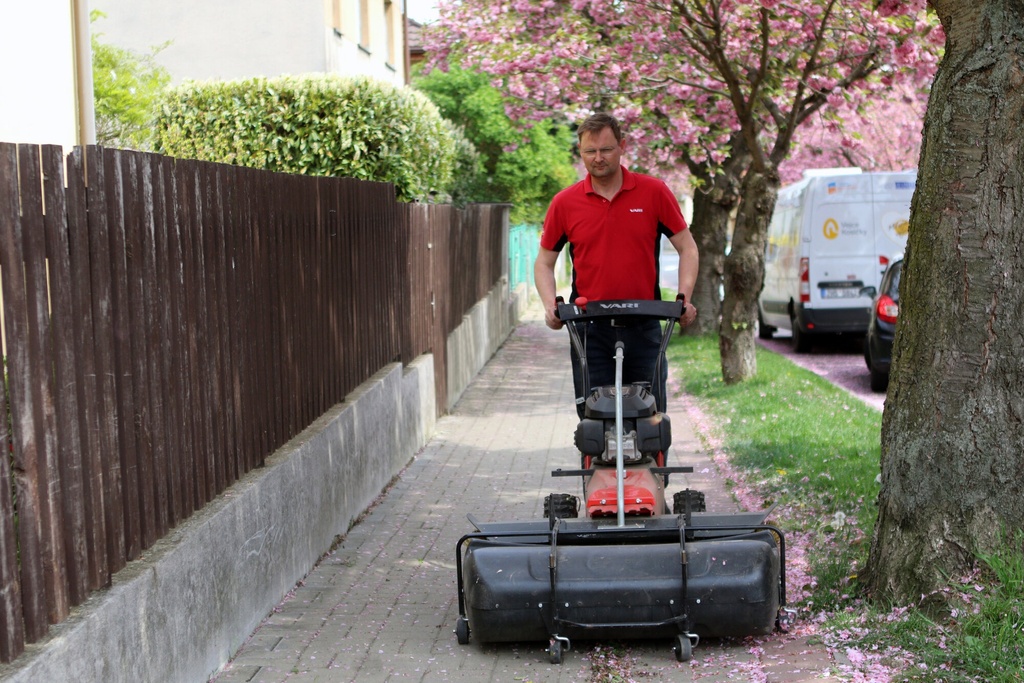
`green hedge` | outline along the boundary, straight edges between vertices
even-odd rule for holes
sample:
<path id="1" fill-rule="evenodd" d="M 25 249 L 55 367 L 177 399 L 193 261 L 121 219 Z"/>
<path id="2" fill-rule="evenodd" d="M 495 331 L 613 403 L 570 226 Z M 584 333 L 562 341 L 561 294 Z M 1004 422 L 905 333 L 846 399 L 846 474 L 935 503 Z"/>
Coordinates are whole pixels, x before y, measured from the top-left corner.
<path id="1" fill-rule="evenodd" d="M 459 134 L 425 95 L 366 77 L 342 77 L 331 74 L 220 82 L 188 83 L 167 92 L 157 119 L 156 151 L 180 158 L 191 158 L 297 174 L 340 176 L 394 183 L 400 201 L 447 200 L 457 162 Z"/>

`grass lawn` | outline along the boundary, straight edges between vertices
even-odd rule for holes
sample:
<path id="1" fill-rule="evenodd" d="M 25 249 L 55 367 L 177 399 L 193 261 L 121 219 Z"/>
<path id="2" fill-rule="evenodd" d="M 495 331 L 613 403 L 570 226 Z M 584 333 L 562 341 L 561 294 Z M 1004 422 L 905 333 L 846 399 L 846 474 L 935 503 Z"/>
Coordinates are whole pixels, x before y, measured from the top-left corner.
<path id="1" fill-rule="evenodd" d="M 946 613 L 924 614 L 913 606 L 890 609 L 864 602 L 857 578 L 866 561 L 877 513 L 880 449 L 881 413 L 841 389 L 776 354 L 757 349 L 757 378 L 731 387 L 722 382 L 717 337 L 675 337 L 669 350 L 669 364 L 682 390 L 705 418 L 696 427 L 701 439 L 726 455 L 739 486 L 763 503 L 780 505 L 772 519 L 786 531 L 789 547 L 801 542 L 806 567 L 790 574 L 790 598 L 800 610 L 801 618 L 822 623 L 821 637 L 832 646 L 841 649 L 852 664 L 849 679 L 864 681 L 927 681 L 1004 683 L 1024 681 L 1024 533 L 1018 533 L 996 557 L 980 558 L 975 573 L 949 582 Z"/>

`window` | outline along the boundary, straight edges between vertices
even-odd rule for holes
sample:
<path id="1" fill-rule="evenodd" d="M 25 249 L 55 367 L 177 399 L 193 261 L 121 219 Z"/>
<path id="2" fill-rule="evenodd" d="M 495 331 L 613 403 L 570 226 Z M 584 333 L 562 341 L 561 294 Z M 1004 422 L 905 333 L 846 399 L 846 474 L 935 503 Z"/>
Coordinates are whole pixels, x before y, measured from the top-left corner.
<path id="1" fill-rule="evenodd" d="M 331 26 L 336 35 L 341 35 L 341 30 L 343 26 L 342 11 L 342 0 L 331 0 L 330 4 L 331 18 L 330 16 Z"/>
<path id="2" fill-rule="evenodd" d="M 396 18 L 395 15 L 395 3 L 391 0 L 384 0 L 384 8 L 386 31 L 386 59 L 389 64 L 394 65 L 399 64 L 398 53 L 396 48 L 395 31 Z"/>
<path id="3" fill-rule="evenodd" d="M 367 49 L 370 44 L 370 21 L 368 4 L 369 0 L 357 0 L 356 4 L 356 27 L 358 27 L 359 45 Z"/>

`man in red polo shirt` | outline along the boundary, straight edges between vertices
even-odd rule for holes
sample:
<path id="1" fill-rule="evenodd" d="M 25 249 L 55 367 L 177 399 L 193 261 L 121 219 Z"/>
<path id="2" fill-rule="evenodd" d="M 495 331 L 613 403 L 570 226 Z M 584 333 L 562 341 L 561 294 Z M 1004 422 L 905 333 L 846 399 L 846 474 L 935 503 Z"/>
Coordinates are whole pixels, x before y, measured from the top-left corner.
<path id="1" fill-rule="evenodd" d="M 666 235 L 679 254 L 678 292 L 684 295 L 686 304 L 679 322 L 685 327 L 696 319 L 696 310 L 690 303 L 698 266 L 698 250 L 675 198 L 663 180 L 630 171 L 619 163 L 626 146 L 617 120 L 608 114 L 595 114 L 580 124 L 577 131 L 580 152 L 588 175 L 581 181 L 558 193 L 551 202 L 544 223 L 539 253 L 535 263 L 535 284 L 545 308 L 545 322 L 552 330 L 563 326 L 556 315 L 554 267 L 560 250 L 568 243 L 573 266 L 571 301 L 583 296 L 589 300 L 660 299 L 658 263 L 661 235 Z M 572 351 L 578 413 L 583 417 L 583 401 L 592 387 L 614 384 L 614 344 L 623 340 L 626 349 L 622 382 L 652 381 L 661 333 L 659 321 L 645 321 L 630 327 L 617 327 L 605 322 L 590 322 L 583 331 L 591 385 L 585 387 Z M 659 410 L 665 411 L 667 364 L 662 362 L 662 376 L 653 388 Z"/>

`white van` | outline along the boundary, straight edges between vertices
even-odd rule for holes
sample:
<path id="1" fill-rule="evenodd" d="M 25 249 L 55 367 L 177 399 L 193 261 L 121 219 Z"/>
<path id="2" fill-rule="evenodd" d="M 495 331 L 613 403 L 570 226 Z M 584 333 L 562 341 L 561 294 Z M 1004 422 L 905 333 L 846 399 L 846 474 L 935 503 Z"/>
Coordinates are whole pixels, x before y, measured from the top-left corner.
<path id="1" fill-rule="evenodd" d="M 881 275 L 890 261 L 905 250 L 911 204 L 917 171 L 862 173 L 859 168 L 807 171 L 802 180 L 780 190 L 767 238 L 764 285 L 758 300 L 759 336 L 766 340 L 778 329 L 792 330 L 794 349 L 800 352 L 809 351 L 812 335 L 844 333 L 862 335 L 867 331 L 871 298 L 860 290 L 865 287 L 878 287 Z"/>

